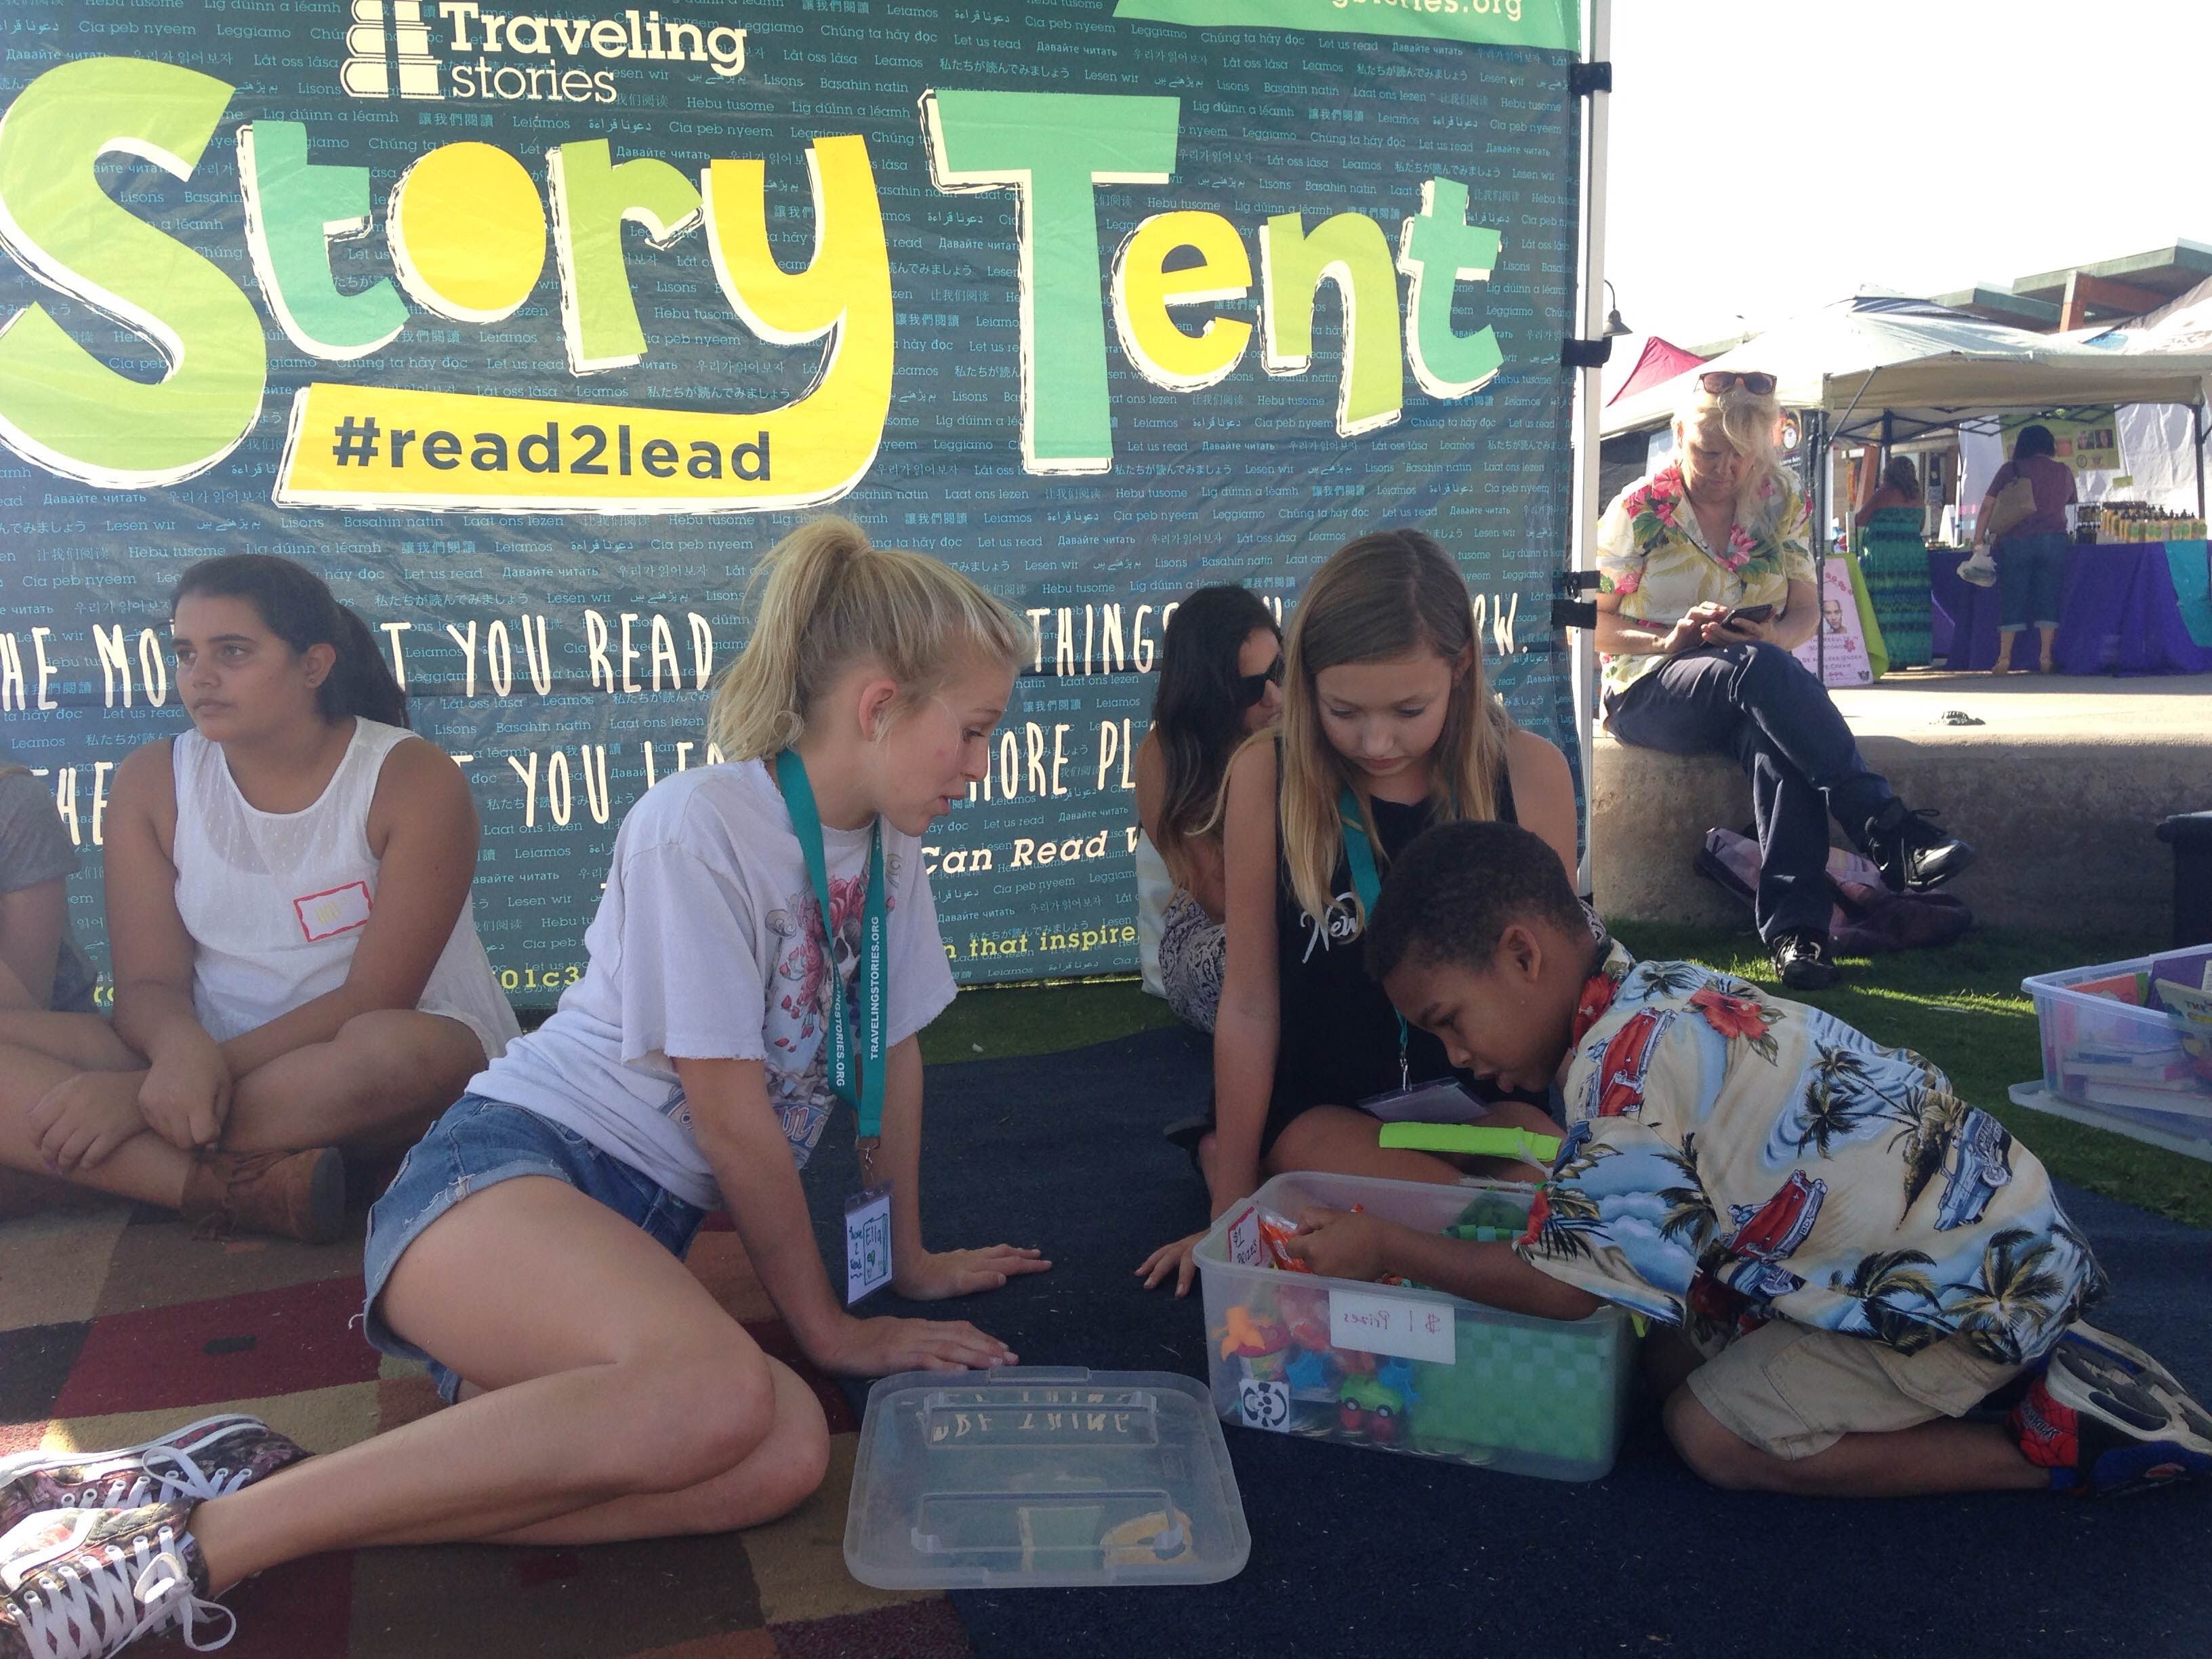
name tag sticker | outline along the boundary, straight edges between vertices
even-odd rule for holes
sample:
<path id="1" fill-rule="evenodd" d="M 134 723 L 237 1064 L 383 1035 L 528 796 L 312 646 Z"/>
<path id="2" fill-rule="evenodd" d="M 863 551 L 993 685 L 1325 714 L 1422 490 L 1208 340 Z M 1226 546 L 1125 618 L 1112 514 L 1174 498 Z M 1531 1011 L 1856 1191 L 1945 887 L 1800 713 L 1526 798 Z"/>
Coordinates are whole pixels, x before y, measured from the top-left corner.
<path id="1" fill-rule="evenodd" d="M 313 942 L 362 927 L 368 921 L 374 903 L 366 883 L 356 881 L 330 890 L 294 898 L 293 904 L 306 940 Z"/>
<path id="2" fill-rule="evenodd" d="M 1230 1261 L 1235 1264 L 1250 1267 L 1261 1266 L 1261 1256 L 1259 1220 L 1256 1206 L 1249 1206 L 1229 1229 L 1227 1241 Z"/>
<path id="3" fill-rule="evenodd" d="M 845 1220 L 848 1285 L 847 1301 L 849 1307 L 890 1282 L 892 1275 L 890 1188 L 888 1184 L 854 1194 L 846 1200 Z"/>
<path id="4" fill-rule="evenodd" d="M 1364 1291 L 1334 1288 L 1329 1292 L 1331 1340 L 1334 1347 L 1446 1364 L 1455 1364 L 1455 1319 L 1453 1307 Z"/>

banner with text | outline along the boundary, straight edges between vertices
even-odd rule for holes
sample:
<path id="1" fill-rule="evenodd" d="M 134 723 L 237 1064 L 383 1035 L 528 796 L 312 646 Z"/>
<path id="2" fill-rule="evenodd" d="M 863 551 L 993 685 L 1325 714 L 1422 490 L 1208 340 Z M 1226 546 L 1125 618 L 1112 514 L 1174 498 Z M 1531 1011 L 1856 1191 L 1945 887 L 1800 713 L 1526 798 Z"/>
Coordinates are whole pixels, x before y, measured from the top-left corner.
<path id="1" fill-rule="evenodd" d="M 1567 538 L 1570 316 L 1577 191 L 1573 0 L 1312 1 L 1303 9 L 1217 0 L 792 0 L 500 13 L 475 0 L 11 0 L 0 29 L 0 740 L 49 781 L 88 865 L 70 896 L 82 936 L 101 939 L 98 851 L 108 780 L 131 747 L 184 726 L 167 651 L 167 590 L 192 559 L 251 549 L 307 562 L 370 623 L 413 699 L 415 726 L 461 761 L 483 815 L 478 923 L 510 995 L 541 1006 L 574 979 L 622 815 L 656 779 L 714 758 L 701 739 L 708 680 L 744 641 L 741 596 L 759 556 L 807 512 L 828 507 L 972 574 L 1027 617 L 1033 646 L 984 783 L 934 830 L 927 854 L 947 946 L 963 980 L 1060 977 L 1127 969 L 1135 955 L 1133 772 L 1166 617 L 1194 586 L 1235 580 L 1286 608 L 1314 567 L 1351 535 L 1389 523 L 1423 523 L 1462 561 L 1510 708 L 1572 752 L 1568 659 L 1544 619 Z"/>

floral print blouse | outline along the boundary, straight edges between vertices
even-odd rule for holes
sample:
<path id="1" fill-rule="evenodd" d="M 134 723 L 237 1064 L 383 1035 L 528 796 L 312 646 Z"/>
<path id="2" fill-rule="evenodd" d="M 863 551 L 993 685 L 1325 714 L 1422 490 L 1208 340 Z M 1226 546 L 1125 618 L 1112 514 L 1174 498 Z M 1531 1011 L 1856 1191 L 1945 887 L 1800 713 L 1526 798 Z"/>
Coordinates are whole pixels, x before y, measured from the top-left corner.
<path id="1" fill-rule="evenodd" d="M 1663 629 L 1702 602 L 1729 605 L 1785 605 L 1790 580 L 1816 580 L 1809 545 L 1808 508 L 1802 492 L 1786 482 L 1770 479 L 1761 486 L 1747 520 L 1740 513 L 1723 550 L 1707 549 L 1677 462 L 1638 481 L 1614 500 L 1601 519 L 1595 544 L 1601 592 L 1620 594 L 1620 615 Z M 1608 703 L 1664 659 L 1650 653 L 1601 657 Z"/>
<path id="2" fill-rule="evenodd" d="M 1910 1353 L 1956 1332 L 1991 1360 L 2017 1365 L 2042 1353 L 2105 1286 L 2087 1242 L 2058 1207 L 2045 1169 L 1991 1116 L 1958 1100 L 1944 1074 L 1914 1052 L 1881 1046 L 1821 1010 L 1764 995 L 1755 986 L 1692 963 L 1637 961 L 1615 942 L 1580 999 L 1564 1087 L 1569 1133 L 1516 1249 L 1542 1272 L 1667 1324 L 1707 1348 L 1773 1318 L 1876 1340 Z"/>

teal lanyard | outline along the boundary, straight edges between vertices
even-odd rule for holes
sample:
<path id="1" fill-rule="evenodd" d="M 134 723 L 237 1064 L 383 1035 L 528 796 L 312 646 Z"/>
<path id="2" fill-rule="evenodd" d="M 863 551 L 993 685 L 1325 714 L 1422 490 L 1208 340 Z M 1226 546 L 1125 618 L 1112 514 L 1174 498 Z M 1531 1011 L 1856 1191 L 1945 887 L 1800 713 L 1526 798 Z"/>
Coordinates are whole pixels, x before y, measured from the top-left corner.
<path id="1" fill-rule="evenodd" d="M 1363 908 L 1362 925 L 1363 933 L 1381 896 L 1378 871 L 1357 796 L 1347 785 L 1340 793 L 1340 811 L 1347 861 L 1357 895 Z M 1400 1037 L 1401 1089 L 1410 1087 L 1408 1026 L 1401 1013 L 1396 1015 Z"/>
<path id="2" fill-rule="evenodd" d="M 831 903 L 821 820 L 805 765 L 795 751 L 786 750 L 775 757 L 776 776 L 802 850 L 820 915 L 834 1008 L 826 1021 L 827 1079 L 836 1094 L 857 1109 L 863 1165 L 871 1161 L 880 1131 L 884 1091 L 884 1052 L 887 904 L 880 819 L 872 830 L 860 965 L 861 1021 L 866 1033 L 865 1058 L 857 1091 L 854 1085 L 852 1020 L 842 979 L 836 971 L 836 939 L 831 926 Z"/>

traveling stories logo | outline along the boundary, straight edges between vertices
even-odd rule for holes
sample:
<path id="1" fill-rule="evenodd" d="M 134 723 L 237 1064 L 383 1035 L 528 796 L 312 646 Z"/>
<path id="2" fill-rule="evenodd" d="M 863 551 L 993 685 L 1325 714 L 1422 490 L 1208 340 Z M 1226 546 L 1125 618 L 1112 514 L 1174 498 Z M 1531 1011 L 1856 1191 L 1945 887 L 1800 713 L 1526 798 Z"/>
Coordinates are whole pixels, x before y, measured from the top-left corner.
<path id="1" fill-rule="evenodd" d="M 745 62 L 745 30 L 663 19 L 658 10 L 626 9 L 618 18 L 496 13 L 471 0 L 353 0 L 339 80 L 343 90 L 355 98 L 614 103 L 619 90 L 611 70 L 585 67 L 585 61 L 704 64 L 717 76 L 730 79 L 742 73 Z"/>

